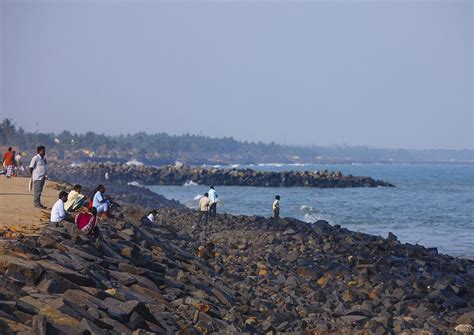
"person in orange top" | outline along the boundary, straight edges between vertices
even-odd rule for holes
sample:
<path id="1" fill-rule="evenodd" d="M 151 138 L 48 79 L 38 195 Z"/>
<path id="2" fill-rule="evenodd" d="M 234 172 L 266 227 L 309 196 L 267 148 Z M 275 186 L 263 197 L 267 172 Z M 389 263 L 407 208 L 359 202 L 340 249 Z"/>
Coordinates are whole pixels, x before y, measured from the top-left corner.
<path id="1" fill-rule="evenodd" d="M 3 154 L 3 165 L 6 169 L 6 177 L 9 178 L 11 177 L 13 173 L 14 161 L 14 154 L 12 151 L 12 147 L 9 147 L 7 151 Z"/>

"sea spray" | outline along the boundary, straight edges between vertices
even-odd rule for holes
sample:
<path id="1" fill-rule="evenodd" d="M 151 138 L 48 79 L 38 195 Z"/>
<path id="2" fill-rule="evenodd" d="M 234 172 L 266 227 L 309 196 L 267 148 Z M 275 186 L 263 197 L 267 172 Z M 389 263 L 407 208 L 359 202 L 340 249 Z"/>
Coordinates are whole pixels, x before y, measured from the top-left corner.
<path id="1" fill-rule="evenodd" d="M 200 186 L 199 184 L 191 180 L 189 180 L 185 182 L 183 186 L 185 187 L 189 187 Z"/>
<path id="2" fill-rule="evenodd" d="M 304 221 L 309 223 L 313 223 L 319 220 L 325 220 L 329 222 L 331 222 L 331 221 L 328 217 L 328 215 L 325 215 L 320 211 L 311 206 L 306 205 L 302 205 L 300 208 L 300 212 Z"/>

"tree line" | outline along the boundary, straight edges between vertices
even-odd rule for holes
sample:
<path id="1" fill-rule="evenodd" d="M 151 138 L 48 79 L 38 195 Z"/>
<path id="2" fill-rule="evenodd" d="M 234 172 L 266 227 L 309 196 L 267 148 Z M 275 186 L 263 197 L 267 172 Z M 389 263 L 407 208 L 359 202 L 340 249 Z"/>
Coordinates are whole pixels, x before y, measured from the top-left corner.
<path id="1" fill-rule="evenodd" d="M 66 130 L 57 134 L 52 133 L 28 132 L 21 127 L 17 127 L 11 119 L 4 119 L 0 124 L 0 146 L 14 146 L 19 150 L 33 154 L 37 145 L 45 145 L 48 150 L 48 154 L 59 159 L 107 161 L 127 161 L 133 159 L 149 164 L 165 164 L 180 161 L 191 164 L 244 163 L 263 163 L 278 162 L 282 163 L 351 162 L 465 162 L 469 161 L 474 162 L 474 150 L 418 150 L 396 149 L 382 149 L 359 146 L 342 146 L 336 147 L 314 146 L 294 146 L 271 143 L 239 141 L 232 137 L 214 138 L 206 136 L 188 134 L 178 135 L 170 135 L 165 133 L 149 134 L 142 132 L 132 134 L 113 136 L 91 132 L 81 133 L 72 133 Z"/>

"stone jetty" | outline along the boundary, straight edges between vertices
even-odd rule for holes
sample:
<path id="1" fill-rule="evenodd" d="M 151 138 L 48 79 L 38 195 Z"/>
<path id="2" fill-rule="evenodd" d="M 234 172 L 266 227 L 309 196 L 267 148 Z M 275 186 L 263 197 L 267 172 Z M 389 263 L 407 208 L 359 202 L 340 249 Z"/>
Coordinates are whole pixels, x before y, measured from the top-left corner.
<path id="1" fill-rule="evenodd" d="M 188 182 L 192 182 L 203 185 L 240 186 L 287 187 L 291 186 L 325 188 L 376 187 L 380 186 L 389 187 L 395 186 L 383 180 L 376 180 L 370 177 L 344 175 L 340 172 L 326 171 L 310 171 L 300 172 L 296 171 L 278 172 L 271 172 L 257 171 L 250 169 L 227 169 L 184 166 L 164 166 L 156 168 L 149 166 L 140 166 L 111 163 L 85 163 L 79 166 L 72 166 L 62 163 L 55 163 L 50 166 L 50 175 L 56 180 L 75 182 L 80 182 L 84 180 L 98 184 L 104 182 L 106 172 L 112 182 L 119 183 L 135 182 L 146 185 L 183 185 Z"/>
<path id="2" fill-rule="evenodd" d="M 107 219 L 100 225 L 101 243 L 97 247 L 84 236 L 71 243 L 72 225 L 65 223 L 63 227 L 47 225 L 35 236 L 22 235 L 13 227 L 1 231 L 0 248 L 0 334 L 233 334 L 242 333 L 273 334 L 289 332 L 296 334 L 471 334 L 474 324 L 474 261 L 439 254 L 435 248 L 400 243 L 392 233 L 386 238 L 353 232 L 321 221 L 310 224 L 285 217 L 276 227 L 268 217 L 220 215 L 207 224 L 194 227 L 196 213 L 187 209 L 160 209 L 157 222 L 152 224 L 140 219 L 145 209 L 123 205 L 117 219 Z M 16 239 L 11 238 L 10 230 L 16 230 Z"/>

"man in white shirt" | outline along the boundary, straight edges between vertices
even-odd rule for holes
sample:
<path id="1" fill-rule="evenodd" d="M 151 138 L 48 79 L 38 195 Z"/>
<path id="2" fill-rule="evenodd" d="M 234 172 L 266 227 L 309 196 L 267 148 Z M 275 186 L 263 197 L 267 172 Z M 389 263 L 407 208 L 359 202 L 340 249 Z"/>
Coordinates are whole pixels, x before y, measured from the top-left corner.
<path id="1" fill-rule="evenodd" d="M 155 209 L 151 211 L 150 211 L 148 215 L 147 216 L 147 217 L 153 224 L 155 221 L 155 220 L 157 213 L 158 213 L 156 209 Z"/>
<path id="2" fill-rule="evenodd" d="M 44 159 L 45 153 L 45 146 L 37 146 L 37 154 L 32 159 L 29 168 L 34 187 L 34 206 L 37 208 L 41 208 L 45 209 L 46 207 L 41 204 L 41 194 L 45 183 L 47 172 L 47 163 L 45 157 Z"/>
<path id="3" fill-rule="evenodd" d="M 211 218 L 214 217 L 214 219 L 217 215 L 216 208 L 217 206 L 218 196 L 214 188 L 214 186 L 211 186 L 209 192 L 208 190 L 209 198 L 210 202 L 209 215 Z"/>
<path id="4" fill-rule="evenodd" d="M 274 223 L 277 224 L 279 223 L 279 219 L 280 205 L 280 197 L 281 196 L 277 195 L 275 197 L 274 203 L 273 201 L 272 207 L 274 215 Z"/>
<path id="5" fill-rule="evenodd" d="M 208 222 L 208 213 L 210 204 L 209 195 L 208 193 L 205 193 L 203 197 L 200 199 L 199 204 L 199 211 L 198 224 L 202 223 L 201 222 L 202 217 L 204 216 L 205 224 L 209 223 Z"/>
<path id="6" fill-rule="evenodd" d="M 64 208 L 64 203 L 67 201 L 68 193 L 62 190 L 59 194 L 59 198 L 53 206 L 51 212 L 51 222 L 54 223 L 58 223 L 68 218 L 68 214 L 66 212 Z"/>

